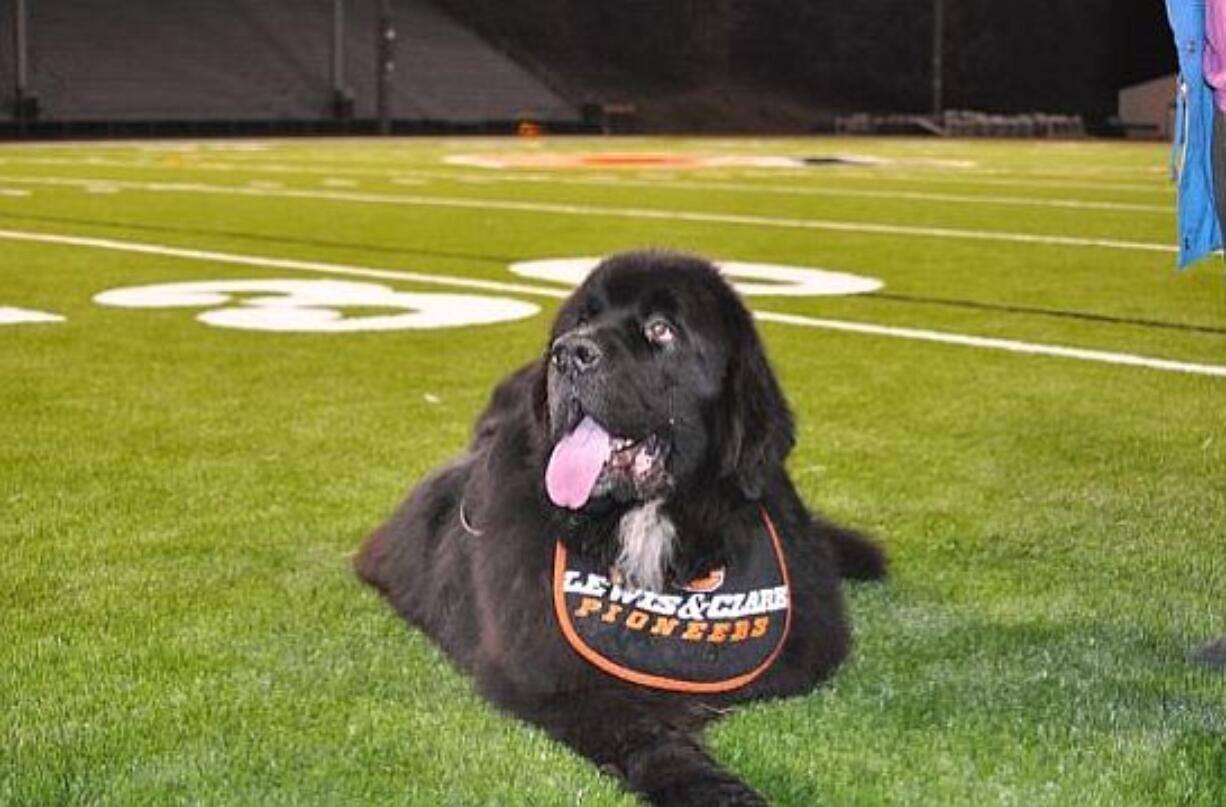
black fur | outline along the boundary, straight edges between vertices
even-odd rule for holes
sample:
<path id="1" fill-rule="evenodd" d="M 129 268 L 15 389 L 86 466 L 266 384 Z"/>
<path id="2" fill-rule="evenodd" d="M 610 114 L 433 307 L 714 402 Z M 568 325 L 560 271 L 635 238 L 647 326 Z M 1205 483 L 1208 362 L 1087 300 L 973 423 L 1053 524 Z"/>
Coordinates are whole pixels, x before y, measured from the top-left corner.
<path id="1" fill-rule="evenodd" d="M 603 263 L 561 308 L 550 340 L 580 332 L 601 351 L 600 367 L 587 378 L 569 378 L 550 365 L 549 353 L 499 383 L 477 423 L 467 452 L 417 485 L 390 520 L 370 536 L 354 562 L 360 577 L 383 593 L 402 616 L 437 642 L 491 701 L 572 747 L 652 803 L 676 805 L 759 804 L 762 797 L 711 759 L 698 736 L 703 725 L 737 702 L 806 694 L 833 671 L 848 653 L 849 636 L 839 578 L 876 579 L 885 576 L 885 556 L 867 538 L 811 515 L 783 469 L 794 440 L 793 419 L 747 311 L 710 265 L 700 259 L 668 253 L 644 252 L 619 255 Z M 671 478 L 663 510 L 676 526 L 680 541 L 670 570 L 678 576 L 700 574 L 736 558 L 742 537 L 753 533 L 764 505 L 778 528 L 791 574 L 793 626 L 782 652 L 762 677 L 731 693 L 701 696 L 652 690 L 619 681 L 589 665 L 566 644 L 555 623 L 551 598 L 553 544 L 560 539 L 572 550 L 611 564 L 617 555 L 617 522 L 634 500 L 620 488 L 576 512 L 553 506 L 542 484 L 550 452 L 579 406 L 613 433 L 639 437 L 656 428 L 665 429 L 672 452 L 666 461 Z M 663 347 L 643 338 L 644 322 L 662 315 L 676 327 L 677 340 Z"/>

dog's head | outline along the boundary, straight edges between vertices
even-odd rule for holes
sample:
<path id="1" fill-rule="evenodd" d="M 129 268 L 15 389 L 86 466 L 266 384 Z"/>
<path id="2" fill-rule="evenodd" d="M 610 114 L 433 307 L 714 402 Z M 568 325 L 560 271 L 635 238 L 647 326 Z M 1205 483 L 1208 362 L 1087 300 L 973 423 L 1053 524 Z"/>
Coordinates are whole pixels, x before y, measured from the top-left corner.
<path id="1" fill-rule="evenodd" d="M 771 470 L 780 466 L 793 444 L 792 419 L 747 310 L 711 264 L 697 257 L 649 251 L 618 254 L 601 263 L 561 308 L 553 328 L 546 359 L 544 406 L 551 451 L 545 474 L 546 492 L 557 507 L 578 511 L 607 502 L 627 505 L 685 495 L 688 490 L 725 483 L 747 499 L 758 499 Z"/>

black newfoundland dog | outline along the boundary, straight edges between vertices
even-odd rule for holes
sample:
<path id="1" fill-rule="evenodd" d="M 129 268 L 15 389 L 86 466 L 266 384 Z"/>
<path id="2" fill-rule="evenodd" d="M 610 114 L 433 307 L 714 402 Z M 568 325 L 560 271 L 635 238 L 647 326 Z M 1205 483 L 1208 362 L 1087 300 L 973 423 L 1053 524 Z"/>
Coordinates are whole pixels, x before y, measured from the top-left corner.
<path id="1" fill-rule="evenodd" d="M 839 578 L 876 579 L 885 575 L 885 558 L 870 540 L 814 516 L 800 499 L 783 466 L 794 441 L 793 420 L 746 308 L 712 265 L 695 257 L 659 252 L 621 253 L 603 262 L 561 307 L 544 357 L 513 373 L 496 388 L 464 454 L 419 484 L 389 521 L 370 536 L 354 562 L 361 578 L 379 590 L 405 619 L 433 639 L 497 706 L 549 732 L 652 803 L 674 805 L 761 804 L 761 796 L 710 758 L 699 739 L 700 728 L 738 702 L 806 694 L 833 671 L 848 652 L 849 636 Z"/>

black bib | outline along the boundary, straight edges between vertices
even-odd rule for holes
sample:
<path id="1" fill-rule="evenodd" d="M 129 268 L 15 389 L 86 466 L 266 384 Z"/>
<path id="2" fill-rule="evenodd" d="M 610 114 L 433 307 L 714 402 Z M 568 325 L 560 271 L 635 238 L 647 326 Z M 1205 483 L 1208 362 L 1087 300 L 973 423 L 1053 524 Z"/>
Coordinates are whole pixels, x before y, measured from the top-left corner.
<path id="1" fill-rule="evenodd" d="M 624 680 L 651 688 L 692 693 L 726 692 L 746 685 L 765 672 L 783 647 L 790 626 L 791 604 L 786 565 L 775 527 L 764 509 L 761 528 L 753 538 L 746 557 L 733 567 L 717 569 L 706 577 L 681 585 L 668 583 L 663 591 L 625 588 L 612 580 L 609 570 L 578 556 L 570 556 L 560 540 L 555 546 L 553 593 L 556 619 L 566 640 L 579 655 L 604 672 Z"/>

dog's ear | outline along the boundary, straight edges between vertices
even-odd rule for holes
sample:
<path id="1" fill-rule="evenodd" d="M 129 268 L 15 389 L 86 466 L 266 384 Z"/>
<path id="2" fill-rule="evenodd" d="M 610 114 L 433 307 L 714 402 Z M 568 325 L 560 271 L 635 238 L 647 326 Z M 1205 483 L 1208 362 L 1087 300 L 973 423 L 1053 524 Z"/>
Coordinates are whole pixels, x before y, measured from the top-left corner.
<path id="1" fill-rule="evenodd" d="M 733 479 L 747 498 L 760 499 L 772 469 L 781 466 L 793 447 L 795 439 L 792 414 L 767 359 L 762 345 L 749 317 L 746 313 L 741 319 L 740 338 L 735 341 L 739 349 L 730 357 L 722 396 L 719 405 L 719 427 L 721 443 L 721 476 Z"/>
<path id="2" fill-rule="evenodd" d="M 485 409 L 478 418 L 474 426 L 470 448 L 474 448 L 494 438 L 497 431 L 509 421 L 522 417 L 520 413 L 524 408 L 539 425 L 545 422 L 545 376 L 543 360 L 537 360 L 520 368 L 503 379 L 495 388 Z"/>
<path id="3" fill-rule="evenodd" d="M 533 417 L 537 425 L 544 430 L 548 421 L 547 409 L 548 405 L 547 364 L 544 359 L 537 359 L 530 365 L 529 376 L 531 381 L 529 406 Z"/>

